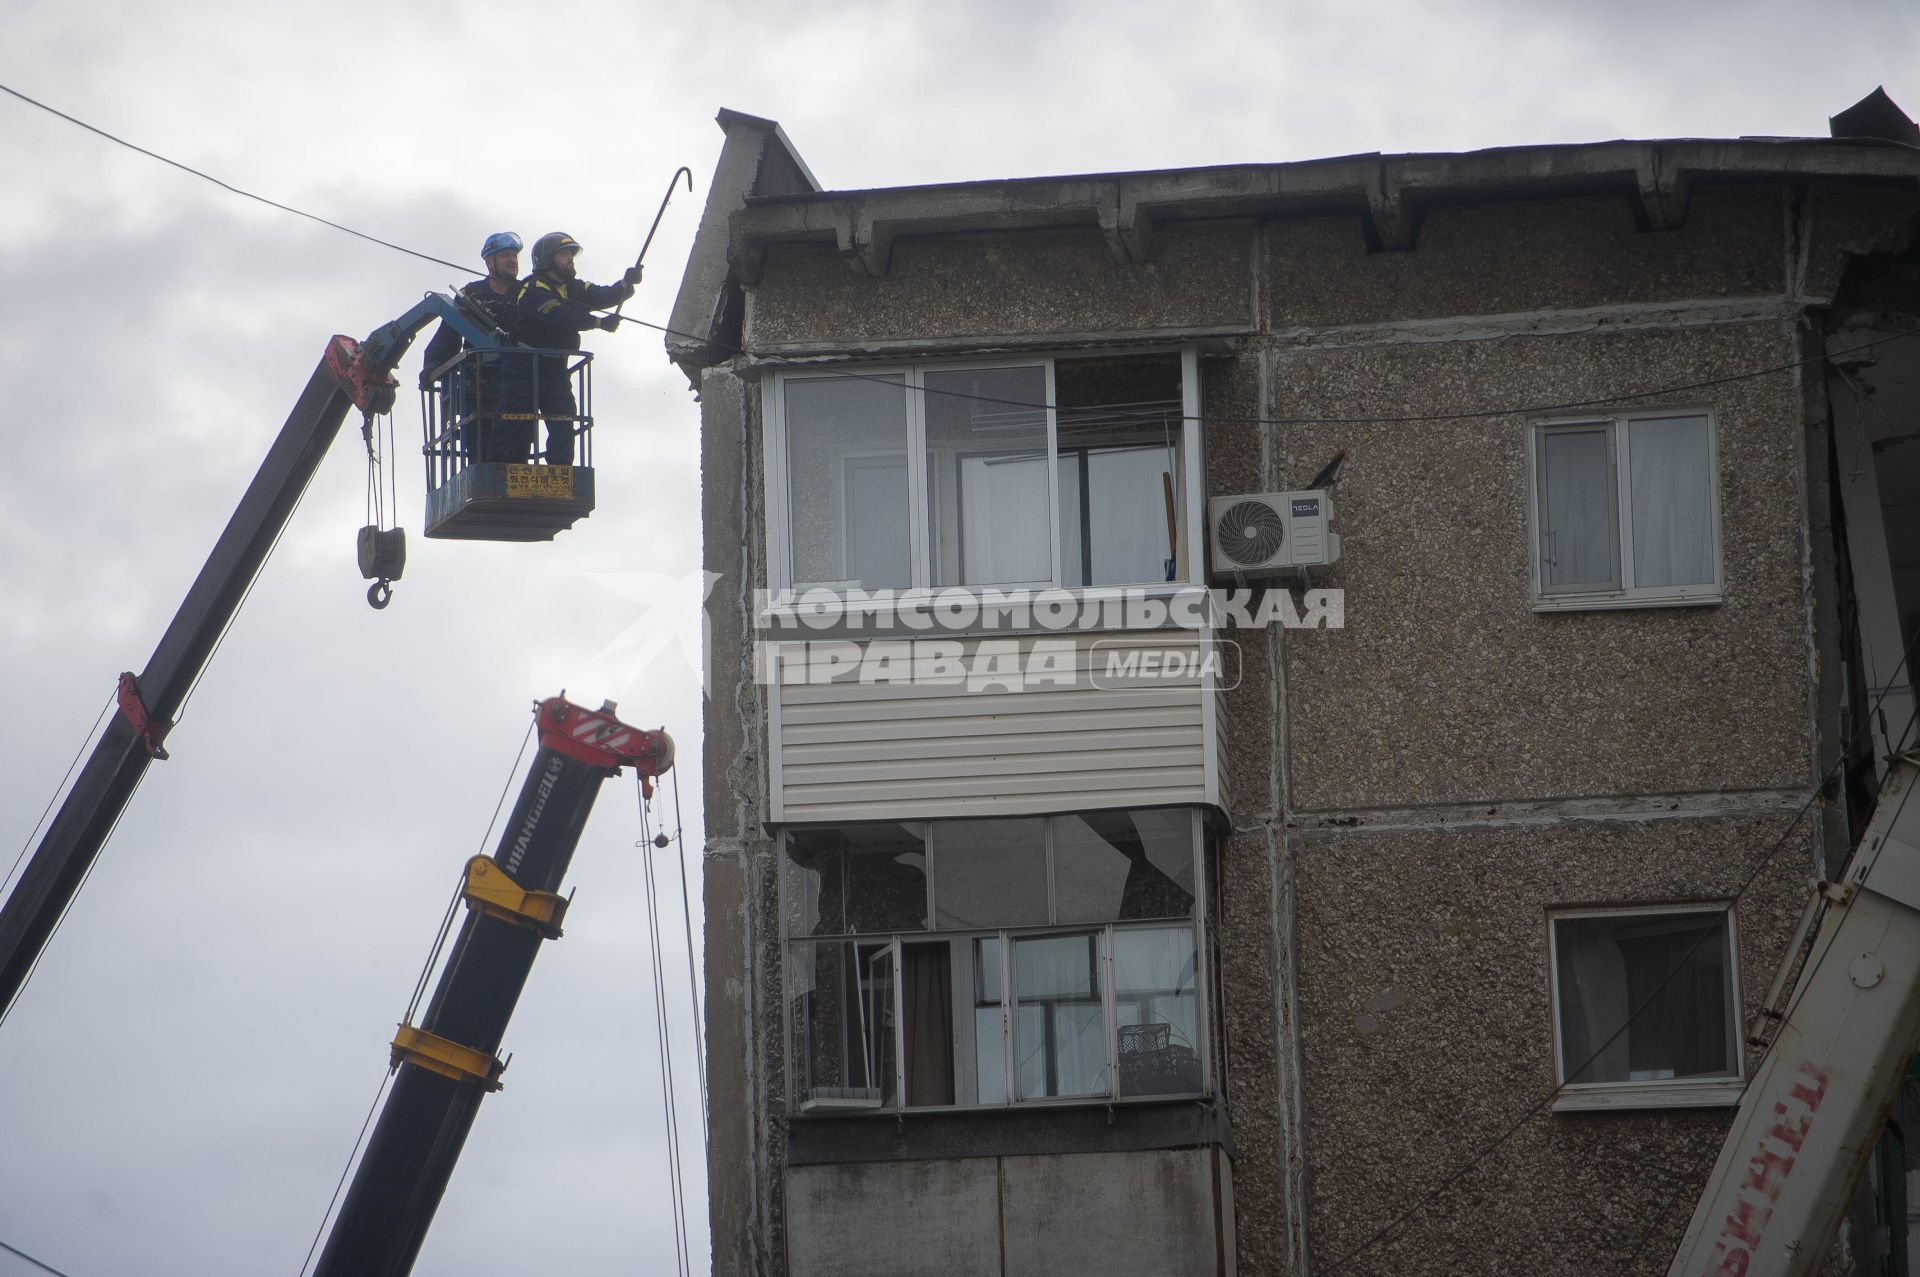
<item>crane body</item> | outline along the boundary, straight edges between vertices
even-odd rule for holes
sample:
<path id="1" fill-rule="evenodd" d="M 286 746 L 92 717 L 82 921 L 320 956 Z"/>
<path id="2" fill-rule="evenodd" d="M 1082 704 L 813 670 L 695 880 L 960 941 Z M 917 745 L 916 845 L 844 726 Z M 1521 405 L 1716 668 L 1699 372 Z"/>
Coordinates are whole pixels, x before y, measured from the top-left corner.
<path id="1" fill-rule="evenodd" d="M 152 760 L 165 757 L 164 736 L 350 410 L 387 411 L 393 402 L 392 370 L 422 327 L 442 317 L 475 342 L 497 341 L 447 298 L 431 293 L 405 315 L 376 331 L 363 343 L 335 335 L 142 672 L 119 676 L 118 706 L 0 911 L 0 1012 L 11 1003 Z"/>
<path id="2" fill-rule="evenodd" d="M 1825 904 L 1816 929 L 1811 907 L 1802 931 L 1808 943 L 1791 947 L 1782 977 L 1804 951 L 1807 957 L 1770 1048 L 1753 1075 L 1669 1271 L 1669 1277 L 1807 1277 L 1821 1266 L 1920 1041 L 1920 802 L 1910 802 L 1920 781 L 1920 753 L 1897 756 L 1864 835 L 1840 883 L 1822 885 L 1814 905 Z"/>
<path id="3" fill-rule="evenodd" d="M 640 773 L 643 787 L 673 764 L 673 745 L 665 733 L 628 727 L 614 719 L 611 704 L 592 712 L 555 697 L 535 707 L 540 745 L 494 854 L 469 860 L 461 894 L 469 908 L 418 1026 L 403 1021 L 392 1045 L 393 1083 L 316 1267 L 314 1277 L 402 1277 L 410 1271 L 484 1095 L 500 1086 L 499 1046 L 542 940 L 558 937 L 566 903 L 557 893 L 602 782 L 628 765 Z"/>
<path id="4" fill-rule="evenodd" d="M 360 342 L 337 334 L 332 339 L 143 671 L 119 676 L 117 707 L 0 909 L 0 1015 L 9 1008 L 152 761 L 168 757 L 163 740 L 351 409 L 369 417 L 391 411 L 397 386 L 392 373 L 418 334 L 437 319 L 453 326 L 470 348 L 462 363 L 482 357 L 532 359 L 552 352 L 522 350 L 451 296 L 431 293 Z M 497 517 L 464 535 L 497 540 L 546 539 L 592 509 L 590 468 L 472 463 L 447 427 L 436 437 L 429 421 L 429 505 L 442 493 L 436 485 L 487 483 L 503 492 L 514 488 L 507 529 Z M 368 599 L 398 575 L 405 548 L 398 529 L 361 531 L 361 566 L 368 578 L 381 577 Z M 460 514 L 463 499 L 443 504 L 442 518 Z M 573 375 L 584 378 L 586 356 L 575 353 Z M 468 500 L 478 518 L 484 501 Z"/>

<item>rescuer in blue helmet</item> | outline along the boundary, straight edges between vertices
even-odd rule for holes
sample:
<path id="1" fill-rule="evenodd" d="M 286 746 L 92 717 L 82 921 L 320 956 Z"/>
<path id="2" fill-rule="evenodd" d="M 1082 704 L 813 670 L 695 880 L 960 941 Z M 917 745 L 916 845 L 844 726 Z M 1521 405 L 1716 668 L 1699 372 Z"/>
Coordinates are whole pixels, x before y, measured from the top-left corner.
<path id="1" fill-rule="evenodd" d="M 499 415 L 508 411 L 527 412 L 508 403 L 531 374 L 517 376 L 499 366 L 502 360 L 527 364 L 531 357 L 483 355 L 467 362 L 456 378 L 460 394 L 443 396 L 443 413 L 456 404 L 462 417 L 461 442 L 468 459 L 484 461 L 526 461 L 533 445 L 535 430 L 531 421 L 502 421 Z M 487 236 L 480 253 L 488 274 L 459 288 L 459 296 L 477 318 L 511 341 L 516 339 L 519 254 L 523 246 L 520 237 L 509 230 Z M 419 384 L 424 391 L 433 389 L 435 370 L 460 353 L 465 343 L 456 329 L 443 321 L 425 350 Z"/>
<path id="2" fill-rule="evenodd" d="M 639 264 L 627 270 L 619 284 L 595 285 L 578 280 L 573 261 L 582 246 L 565 232 L 552 232 L 535 241 L 532 252 L 533 273 L 519 286 L 517 308 L 520 341 L 537 349 L 579 351 L 581 331 L 597 327 L 612 331 L 619 325 L 615 316 L 598 317 L 591 311 L 616 305 L 633 294 L 642 274 Z M 577 409 L 564 354 L 537 359 L 537 408 L 547 424 L 547 464 L 571 464 Z"/>

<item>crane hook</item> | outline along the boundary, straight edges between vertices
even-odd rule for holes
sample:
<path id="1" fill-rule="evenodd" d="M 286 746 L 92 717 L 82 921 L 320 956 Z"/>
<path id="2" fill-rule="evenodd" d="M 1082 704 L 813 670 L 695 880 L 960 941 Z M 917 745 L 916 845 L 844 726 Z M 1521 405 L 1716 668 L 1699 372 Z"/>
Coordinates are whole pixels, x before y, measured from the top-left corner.
<path id="1" fill-rule="evenodd" d="M 366 594 L 367 600 L 371 607 L 377 610 L 384 610 L 392 600 L 392 589 L 389 580 L 385 578 L 379 578 L 369 587 Z"/>

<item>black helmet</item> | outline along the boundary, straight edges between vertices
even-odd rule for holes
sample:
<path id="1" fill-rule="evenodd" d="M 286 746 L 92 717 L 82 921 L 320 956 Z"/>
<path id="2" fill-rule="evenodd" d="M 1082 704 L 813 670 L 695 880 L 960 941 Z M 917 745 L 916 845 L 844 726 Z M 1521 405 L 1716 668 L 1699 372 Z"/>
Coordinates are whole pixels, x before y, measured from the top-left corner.
<path id="1" fill-rule="evenodd" d="M 536 273 L 548 270 L 556 253 L 570 249 L 578 252 L 582 247 L 568 234 L 556 231 L 544 235 L 535 241 L 532 252 L 532 266 Z"/>

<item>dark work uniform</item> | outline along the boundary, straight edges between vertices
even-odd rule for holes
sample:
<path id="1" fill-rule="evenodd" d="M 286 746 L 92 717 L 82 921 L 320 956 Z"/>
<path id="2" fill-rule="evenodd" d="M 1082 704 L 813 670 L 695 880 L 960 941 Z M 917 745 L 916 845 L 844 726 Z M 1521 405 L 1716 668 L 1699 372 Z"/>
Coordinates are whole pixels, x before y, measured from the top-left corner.
<path id="1" fill-rule="evenodd" d="M 530 394 L 530 371 L 517 377 L 501 364 L 530 364 L 530 357 L 484 355 L 461 366 L 455 381 L 444 388 L 443 410 L 456 406 L 464 421 L 461 431 L 462 449 L 471 460 L 527 462 L 535 437 Z M 517 284 L 510 286 L 505 294 L 496 294 L 485 277 L 466 284 L 458 291 L 486 323 L 514 338 L 517 322 Z M 459 331 L 443 321 L 423 353 L 423 379 L 460 352 L 464 344 Z"/>
<path id="2" fill-rule="evenodd" d="M 563 278 L 551 270 L 530 275 L 519 287 L 517 306 L 517 338 L 526 346 L 544 350 L 579 351 L 580 332 L 597 326 L 598 319 L 591 310 L 612 306 L 633 294 L 626 284 L 597 285 Z M 536 400 L 547 427 L 547 464 L 572 464 L 574 424 L 578 411 L 564 355 L 545 355 L 531 361 L 536 385 L 527 392 L 527 399 Z"/>

